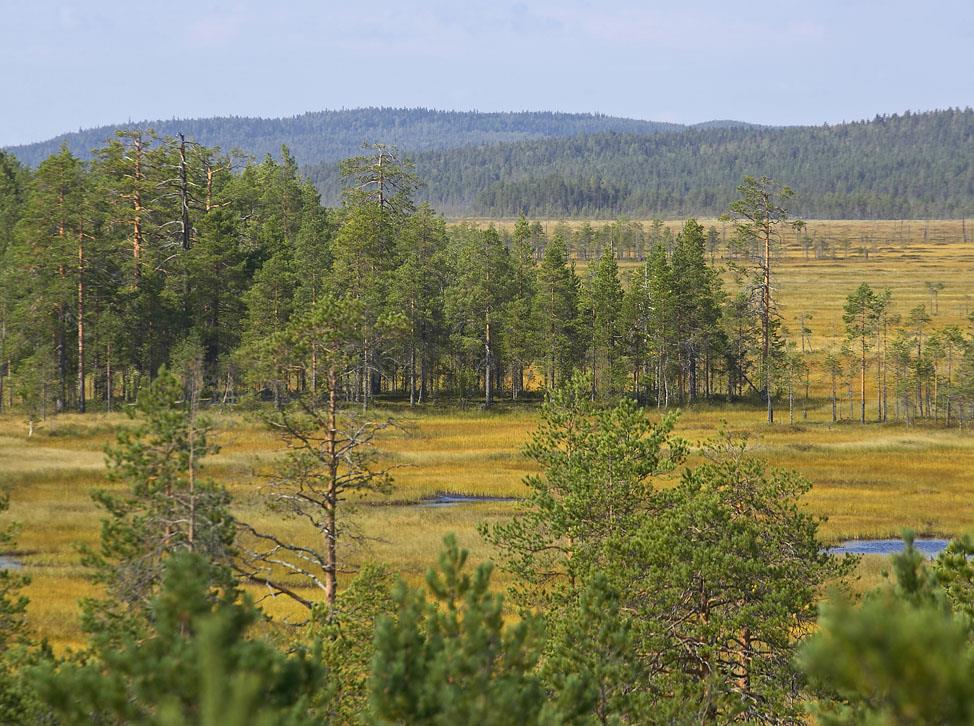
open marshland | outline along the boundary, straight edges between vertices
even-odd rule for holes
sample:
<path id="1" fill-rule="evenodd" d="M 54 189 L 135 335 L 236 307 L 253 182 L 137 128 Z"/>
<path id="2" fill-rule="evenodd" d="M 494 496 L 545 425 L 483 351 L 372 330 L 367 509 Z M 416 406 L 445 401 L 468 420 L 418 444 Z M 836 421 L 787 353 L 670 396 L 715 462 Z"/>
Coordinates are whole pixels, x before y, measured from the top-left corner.
<path id="1" fill-rule="evenodd" d="M 929 535 L 951 536 L 974 528 L 974 432 L 928 425 L 832 423 L 827 381 L 820 365 L 813 365 L 810 407 L 789 426 L 786 409 L 774 428 L 763 424 L 763 410 L 743 405 L 695 407 L 683 412 L 676 432 L 698 447 L 723 429 L 749 433 L 752 451 L 779 467 L 797 469 L 814 483 L 805 503 L 812 512 L 829 517 L 822 534 L 830 543 L 848 538 L 897 536 L 905 527 Z M 402 424 L 402 429 L 381 439 L 382 458 L 394 467 L 395 485 L 391 495 L 370 497 L 358 504 L 353 521 L 368 538 L 348 554 L 350 562 L 382 561 L 408 578 L 417 578 L 433 560 L 443 534 L 453 530 L 478 559 L 491 555 L 475 530 L 478 522 L 507 516 L 517 504 L 491 501 L 443 507 L 422 506 L 423 500 L 441 493 L 514 498 L 524 494 L 522 480 L 533 468 L 520 451 L 537 423 L 536 405 L 502 403 L 494 411 L 423 408 L 412 410 L 398 403 L 382 403 Z M 30 619 L 35 630 L 61 648 L 79 641 L 76 599 L 93 591 L 79 562 L 78 545 L 97 543 L 100 512 L 91 500 L 92 490 L 106 486 L 103 451 L 127 420 L 122 414 L 63 415 L 43 421 L 28 441 L 23 417 L 15 412 L 0 416 L 0 483 L 11 492 L 11 507 L 4 519 L 20 523 L 17 558 L 32 577 Z M 808 234 L 831 240 L 829 256 L 807 255 L 799 243 L 788 244 L 779 259 L 776 283 L 785 324 L 792 325 L 802 311 L 810 316 L 810 344 L 817 354 L 841 343 L 843 299 L 861 282 L 893 291 L 894 308 L 902 313 L 921 303 L 938 310 L 933 324 L 965 324 L 971 305 L 974 253 L 972 230 L 958 222 L 927 222 L 913 222 L 810 222 Z M 220 453 L 208 459 L 205 472 L 230 488 L 239 516 L 258 523 L 274 516 L 260 506 L 258 493 L 265 476 L 284 449 L 282 443 L 255 418 L 240 412 L 212 412 Z M 874 581 L 883 563 L 875 558 L 860 565 L 865 581 Z M 936 301 L 931 300 L 927 281 L 944 283 Z M 875 392 L 871 378 L 867 380 L 867 398 L 874 413 Z M 848 419 L 849 407 L 844 399 L 839 410 Z"/>

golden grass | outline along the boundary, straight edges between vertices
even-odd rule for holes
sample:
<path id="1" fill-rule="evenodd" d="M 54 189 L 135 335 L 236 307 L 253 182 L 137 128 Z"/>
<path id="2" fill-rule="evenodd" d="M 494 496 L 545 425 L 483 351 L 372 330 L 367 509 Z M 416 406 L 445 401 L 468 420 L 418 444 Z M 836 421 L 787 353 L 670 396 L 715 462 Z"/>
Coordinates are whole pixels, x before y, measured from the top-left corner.
<path id="1" fill-rule="evenodd" d="M 829 542 L 851 537 L 897 536 L 906 526 L 922 534 L 953 535 L 974 527 L 974 434 L 964 431 L 882 425 L 831 424 L 824 375 L 817 368 L 813 374 L 813 403 L 806 422 L 798 413 L 798 426 L 763 424 L 763 411 L 745 406 L 701 406 L 683 414 L 677 433 L 697 445 L 715 436 L 720 428 L 751 434 L 754 452 L 780 467 L 798 469 L 815 484 L 805 503 L 812 512 L 830 517 L 822 532 Z M 407 504 L 441 492 L 515 497 L 524 494 L 523 477 L 533 469 L 520 450 L 538 421 L 535 407 L 505 406 L 499 412 L 390 409 L 404 425 L 405 432 L 382 438 L 387 463 L 395 466 L 396 488 L 389 497 L 371 497 L 360 504 L 355 519 L 372 544 L 349 553 L 351 562 L 382 561 L 415 583 L 433 562 L 443 535 L 452 530 L 477 561 L 491 555 L 475 530 L 478 522 L 508 517 L 514 505 L 497 502 L 435 509 Z M 29 442 L 23 417 L 10 413 L 0 416 L 0 485 L 11 490 L 11 510 L 5 518 L 23 524 L 17 543 L 33 583 L 29 588 L 31 625 L 58 648 L 78 644 L 77 598 L 95 593 L 80 567 L 76 545 L 97 542 L 100 513 L 89 498 L 93 489 L 106 486 L 103 452 L 120 426 L 130 425 L 123 414 L 64 415 L 43 421 Z M 968 312 L 974 268 L 974 243 L 960 244 L 960 222 L 930 222 L 926 242 L 922 241 L 922 222 L 812 222 L 808 232 L 838 240 L 871 237 L 869 260 L 851 253 L 837 259 L 805 260 L 801 250 L 789 245 L 779 262 L 777 281 L 782 310 L 789 324 L 803 308 L 812 314 L 812 345 L 818 355 L 841 334 L 841 307 L 846 295 L 862 281 L 893 288 L 896 309 L 903 314 L 916 304 L 930 304 L 925 280 L 944 281 L 935 324 L 960 323 Z M 219 413 L 213 438 L 223 449 L 207 462 L 207 471 L 230 488 L 239 514 L 258 524 L 269 524 L 272 517 L 259 506 L 260 472 L 281 455 L 281 443 L 249 415 Z M 860 568 L 862 588 L 878 583 L 884 559 L 868 558 Z M 264 606 L 275 615 L 291 612 L 289 604 L 279 599 Z M 275 523 L 298 534 L 296 523 Z M 876 396 L 870 378 L 866 397 Z"/>
<path id="2" fill-rule="evenodd" d="M 974 470 L 974 438 L 957 431 L 934 430 L 910 431 L 894 426 L 763 425 L 760 411 L 738 408 L 686 412 L 678 427 L 679 434 L 699 445 L 725 424 L 729 430 L 751 430 L 753 451 L 778 466 L 798 469 L 815 483 L 806 503 L 812 512 L 830 516 L 822 532 L 829 541 L 861 536 L 896 536 L 906 526 L 925 534 L 949 535 L 968 530 L 974 523 L 974 509 L 969 472 Z M 372 542 L 347 553 L 351 562 L 380 561 L 416 582 L 433 561 L 444 533 L 455 532 L 477 561 L 491 555 L 475 530 L 478 522 L 509 517 L 514 505 L 500 502 L 436 508 L 407 504 L 442 491 L 512 497 L 525 493 L 521 478 L 533 468 L 519 453 L 536 421 L 536 411 L 507 414 L 421 415 L 412 423 L 410 435 L 385 441 L 395 464 L 409 464 L 396 471 L 397 487 L 389 497 L 370 497 L 356 506 L 355 521 Z M 70 440 L 39 433 L 31 442 L 6 436 L 0 442 L 3 461 L 30 461 L 32 465 L 2 473 L 12 495 L 10 518 L 23 524 L 18 543 L 32 577 L 30 616 L 36 631 L 60 647 L 78 642 L 77 598 L 94 593 L 78 562 L 77 544 L 96 544 L 100 513 L 89 498 L 94 488 L 107 486 L 103 467 L 90 468 L 92 457 L 100 456 L 100 435 L 90 437 L 93 450 L 78 445 L 86 438 L 83 431 Z M 277 456 L 281 445 L 254 422 L 235 417 L 218 419 L 220 431 L 215 438 L 227 447 L 209 463 L 208 472 L 229 486 L 240 515 L 260 525 L 270 525 L 272 517 L 258 505 L 259 478 L 254 474 L 267 458 Z M 297 537 L 306 535 L 295 522 L 274 522 L 275 526 Z M 275 614 L 289 613 L 289 604 L 282 600 L 264 605 Z M 80 465 L 71 469 L 72 456 Z"/>

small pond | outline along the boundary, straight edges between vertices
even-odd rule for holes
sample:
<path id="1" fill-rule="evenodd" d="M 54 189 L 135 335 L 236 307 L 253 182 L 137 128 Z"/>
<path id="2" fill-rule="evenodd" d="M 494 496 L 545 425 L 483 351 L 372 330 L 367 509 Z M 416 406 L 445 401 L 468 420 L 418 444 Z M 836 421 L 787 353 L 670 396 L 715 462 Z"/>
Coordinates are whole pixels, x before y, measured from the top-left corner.
<path id="1" fill-rule="evenodd" d="M 875 539 L 849 540 L 829 549 L 832 554 L 878 555 L 889 555 L 901 552 L 906 545 L 902 539 L 896 538 L 894 539 Z M 936 557 L 948 544 L 949 540 L 933 538 L 916 538 L 914 542 L 914 547 L 928 558 Z"/>
<path id="2" fill-rule="evenodd" d="M 444 494 L 439 494 L 435 496 L 418 501 L 418 506 L 429 507 L 449 507 L 464 504 L 486 503 L 493 502 L 511 502 L 516 501 L 516 498 L 510 497 L 498 497 Z"/>
<path id="3" fill-rule="evenodd" d="M 10 556 L 0 555 L 0 569 L 19 569 L 23 566 L 20 561 Z"/>

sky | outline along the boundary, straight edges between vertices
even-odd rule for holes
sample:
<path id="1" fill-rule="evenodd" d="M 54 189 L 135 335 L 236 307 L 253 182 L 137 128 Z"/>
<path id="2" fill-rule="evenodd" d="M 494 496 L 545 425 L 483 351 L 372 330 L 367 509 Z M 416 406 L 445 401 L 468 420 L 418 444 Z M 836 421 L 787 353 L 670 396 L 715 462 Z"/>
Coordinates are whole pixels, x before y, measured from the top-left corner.
<path id="1" fill-rule="evenodd" d="M 974 105 L 974 0 L 570 0 L 371 0 L 356 2 L 329 0 L 168 0 L 164 2 L 129 0 L 0 0 L 0 146 L 37 141 L 68 131 L 119 122 L 223 115 L 286 116 L 314 110 L 383 106 L 492 111 L 539 110 L 589 112 L 684 123 L 728 118 L 775 125 L 836 123 L 885 113 Z"/>

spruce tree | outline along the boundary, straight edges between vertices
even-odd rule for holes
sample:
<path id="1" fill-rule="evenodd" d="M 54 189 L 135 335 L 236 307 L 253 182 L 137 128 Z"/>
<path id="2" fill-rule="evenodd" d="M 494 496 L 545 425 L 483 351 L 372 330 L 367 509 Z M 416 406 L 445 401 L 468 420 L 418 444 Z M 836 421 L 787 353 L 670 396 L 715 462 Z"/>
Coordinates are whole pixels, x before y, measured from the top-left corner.
<path id="1" fill-rule="evenodd" d="M 401 359 L 404 366 L 410 405 L 414 405 L 423 399 L 428 388 L 434 362 L 445 337 L 443 309 L 443 297 L 446 281 L 444 256 L 447 245 L 447 233 L 444 221 L 424 205 L 404 223 L 397 242 L 398 267 L 393 271 L 388 300 L 389 309 L 404 316 L 405 320 L 401 342 Z"/>
<path id="2" fill-rule="evenodd" d="M 686 400 L 693 403 L 700 394 L 700 379 L 703 379 L 703 394 L 709 395 L 712 368 L 723 347 L 719 325 L 722 293 L 720 279 L 716 271 L 709 267 L 706 260 L 704 229 L 696 220 L 689 219 L 677 239 L 672 258 L 673 301 L 674 323 L 680 334 L 679 350 L 686 381 L 682 388 L 686 393 Z"/>

